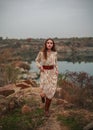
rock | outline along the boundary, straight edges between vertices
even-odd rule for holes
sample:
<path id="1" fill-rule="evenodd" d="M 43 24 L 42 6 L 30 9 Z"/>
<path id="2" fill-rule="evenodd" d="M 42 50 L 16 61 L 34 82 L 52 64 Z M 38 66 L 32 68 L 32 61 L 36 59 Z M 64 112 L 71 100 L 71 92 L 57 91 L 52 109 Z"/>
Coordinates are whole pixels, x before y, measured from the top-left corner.
<path id="1" fill-rule="evenodd" d="M 28 79 L 28 75 L 29 74 L 25 73 L 23 74 L 22 75 L 23 80 L 24 79 Z"/>
<path id="2" fill-rule="evenodd" d="M 33 81 L 31 80 L 24 80 L 23 82 L 27 83 L 28 84 L 32 84 Z"/>
<path id="3" fill-rule="evenodd" d="M 32 87 L 38 87 L 37 83 L 35 82 L 37 81 L 32 80 L 31 83 Z"/>
<path id="4" fill-rule="evenodd" d="M 6 96 L 6 97 L 14 93 L 15 92 L 14 87 L 15 87 L 14 84 L 10 84 L 2 87 L 0 87 L 0 95 Z"/>
<path id="5" fill-rule="evenodd" d="M 30 113 L 31 112 L 31 108 L 27 105 L 24 105 L 22 108 L 21 113 L 22 111 L 22 114 Z"/>
<path id="6" fill-rule="evenodd" d="M 93 122 L 90 123 L 83 128 L 83 130 L 93 130 Z"/>
<path id="7" fill-rule="evenodd" d="M 21 89 L 32 87 L 37 87 L 38 86 L 36 82 L 37 81 L 31 80 L 24 80 L 21 82 L 16 84 L 17 87 L 21 87 Z"/>
<path id="8" fill-rule="evenodd" d="M 23 81 L 22 83 L 18 83 L 17 82 L 16 87 L 20 87 L 21 89 L 25 89 L 31 87 L 29 84 L 25 84 Z"/>
<path id="9" fill-rule="evenodd" d="M 25 81 L 20 81 L 20 83 L 15 84 L 17 85 L 13 84 L 10 84 L 3 87 L 0 87 L 0 95 L 1 93 L 0 98 L 0 115 L 2 115 L 6 113 L 8 111 L 10 111 L 18 107 L 21 107 L 24 103 L 24 99 L 27 100 L 25 99 L 30 99 L 32 95 L 31 96 L 32 91 L 32 87 L 33 89 L 36 88 L 37 85 L 35 81 L 31 80 L 23 80 Z M 25 105 L 22 109 L 22 113 L 26 113 L 31 112 L 31 108 L 29 106 Z"/>
<path id="10" fill-rule="evenodd" d="M 16 91 L 12 90 L 2 90 L 1 92 L 0 90 L 0 94 L 6 96 L 8 96 L 14 93 Z"/>
<path id="11" fill-rule="evenodd" d="M 31 78 L 33 79 L 37 79 L 38 78 L 38 74 L 35 72 L 30 72 Z"/>
<path id="12" fill-rule="evenodd" d="M 21 106 L 21 102 L 20 101 L 18 96 L 18 98 L 14 97 L 11 98 L 7 100 L 9 101 L 8 104 L 8 110 L 10 110 L 10 111 L 20 106 Z"/>
<path id="13" fill-rule="evenodd" d="M 62 105 L 67 104 L 69 103 L 65 100 L 61 99 L 57 99 L 56 103 L 58 104 L 56 105 Z"/>
<path id="14" fill-rule="evenodd" d="M 75 107 L 75 105 L 71 103 L 70 103 L 67 101 L 63 99 L 57 99 L 56 102 L 57 105 L 61 105 L 65 108 L 71 108 Z"/>
<path id="15" fill-rule="evenodd" d="M 28 71 L 23 68 L 15 67 L 19 69 L 21 73 L 26 73 Z"/>
<path id="16" fill-rule="evenodd" d="M 30 66 L 28 62 L 19 61 L 15 61 L 17 62 L 13 63 L 14 67 L 24 68 L 22 69 L 26 70 L 30 70 Z"/>
<path id="17" fill-rule="evenodd" d="M 15 108 L 15 104 L 14 101 L 10 101 L 9 106 L 9 110 L 11 110 Z"/>

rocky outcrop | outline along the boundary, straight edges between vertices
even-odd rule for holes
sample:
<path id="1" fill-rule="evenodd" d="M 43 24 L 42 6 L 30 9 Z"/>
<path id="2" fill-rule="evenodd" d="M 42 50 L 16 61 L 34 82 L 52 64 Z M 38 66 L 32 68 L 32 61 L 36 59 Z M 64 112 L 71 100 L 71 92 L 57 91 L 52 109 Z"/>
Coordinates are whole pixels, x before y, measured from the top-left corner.
<path id="1" fill-rule="evenodd" d="M 7 112 L 8 111 L 10 111 L 16 108 L 17 107 L 21 106 L 24 102 L 25 99 L 26 101 L 26 98 L 29 98 L 29 95 L 31 99 L 32 89 L 33 88 L 34 88 L 38 86 L 36 82 L 32 80 L 23 80 L 16 84 L 11 84 L 1 87 L 0 88 L 0 115 L 1 115 Z M 25 109 L 24 107 L 22 111 Z M 30 109 L 29 110 L 30 112 Z"/>
<path id="2" fill-rule="evenodd" d="M 21 87 L 19 88 L 23 89 L 31 87 L 37 87 L 37 83 L 33 80 L 24 80 L 21 82 L 16 84 L 16 87 Z"/>

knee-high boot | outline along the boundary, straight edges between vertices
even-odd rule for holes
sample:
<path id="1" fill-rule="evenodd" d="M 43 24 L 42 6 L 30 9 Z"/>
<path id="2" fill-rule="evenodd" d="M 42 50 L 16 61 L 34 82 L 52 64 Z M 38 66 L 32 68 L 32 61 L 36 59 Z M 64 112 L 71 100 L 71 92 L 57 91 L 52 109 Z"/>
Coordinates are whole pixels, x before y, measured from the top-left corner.
<path id="1" fill-rule="evenodd" d="M 49 117 L 50 116 L 49 112 L 49 108 L 51 103 L 51 99 L 48 99 L 46 96 L 45 108 L 45 116 Z"/>

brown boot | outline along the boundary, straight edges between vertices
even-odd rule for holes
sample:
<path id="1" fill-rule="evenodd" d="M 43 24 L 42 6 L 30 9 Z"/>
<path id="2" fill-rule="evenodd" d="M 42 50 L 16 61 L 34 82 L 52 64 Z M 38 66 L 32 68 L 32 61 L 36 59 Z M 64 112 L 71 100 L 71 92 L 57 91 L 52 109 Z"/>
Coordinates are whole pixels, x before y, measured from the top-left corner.
<path id="1" fill-rule="evenodd" d="M 42 103 L 45 103 L 45 97 L 42 97 L 41 95 L 41 99 Z"/>
<path id="2" fill-rule="evenodd" d="M 49 112 L 49 108 L 51 103 L 51 99 L 48 99 L 46 96 L 45 108 L 45 116 L 48 117 L 50 116 Z"/>
<path id="3" fill-rule="evenodd" d="M 40 93 L 42 103 L 45 103 L 45 95 L 41 93 L 41 95 Z"/>

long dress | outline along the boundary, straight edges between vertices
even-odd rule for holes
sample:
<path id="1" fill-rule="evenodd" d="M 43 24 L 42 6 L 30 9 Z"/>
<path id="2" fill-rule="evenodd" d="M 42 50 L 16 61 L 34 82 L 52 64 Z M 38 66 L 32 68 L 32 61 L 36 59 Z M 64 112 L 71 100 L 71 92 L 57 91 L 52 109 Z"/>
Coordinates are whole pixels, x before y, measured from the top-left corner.
<path id="1" fill-rule="evenodd" d="M 48 60 L 44 59 L 43 53 L 44 52 L 40 51 L 37 56 L 35 60 L 36 62 L 36 64 L 38 68 L 42 66 L 43 65 L 49 66 L 50 65 L 54 65 L 54 68 L 49 70 L 50 69 L 45 69 L 44 72 L 41 72 L 40 70 L 40 87 L 45 95 L 46 95 L 47 98 L 52 99 L 56 91 L 57 85 L 57 77 L 56 70 L 58 70 L 57 59 L 57 52 L 53 51 L 52 51 L 49 53 L 47 53 L 47 59 Z"/>

